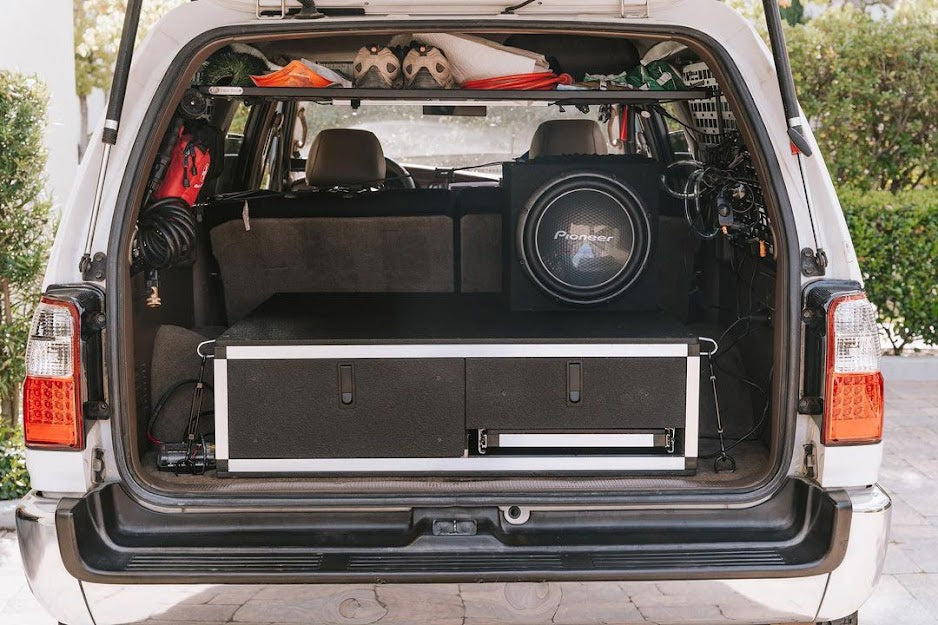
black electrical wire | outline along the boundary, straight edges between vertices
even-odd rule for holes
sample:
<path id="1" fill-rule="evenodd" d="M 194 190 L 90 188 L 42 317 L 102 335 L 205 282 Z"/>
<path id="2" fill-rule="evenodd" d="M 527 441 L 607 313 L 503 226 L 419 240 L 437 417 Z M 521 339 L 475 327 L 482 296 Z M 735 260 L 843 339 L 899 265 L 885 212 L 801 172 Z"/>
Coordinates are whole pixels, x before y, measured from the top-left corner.
<path id="1" fill-rule="evenodd" d="M 182 198 L 171 197 L 158 200 L 147 206 L 141 213 L 137 221 L 136 246 L 136 255 L 146 268 L 152 270 L 166 269 L 177 264 L 185 258 L 194 245 L 196 234 L 196 218 L 188 204 Z"/>
<path id="2" fill-rule="evenodd" d="M 761 429 L 767 417 L 771 400 L 767 397 L 762 414 L 758 422 L 744 435 L 735 440 L 733 443 L 725 447 L 722 451 L 711 454 L 699 456 L 699 458 L 705 460 L 719 458 L 723 453 L 733 449 L 742 443 L 753 440 L 749 438 Z M 769 374 L 769 382 L 771 385 L 771 381 L 774 371 L 774 365 Z"/>
<path id="3" fill-rule="evenodd" d="M 523 1 L 505 8 L 502 12 L 502 14 L 512 14 L 519 9 L 534 3 L 536 0 L 525 0 Z"/>
<path id="4" fill-rule="evenodd" d="M 148 439 L 155 444 L 160 444 L 162 441 L 156 438 L 152 433 L 158 417 L 168 402 L 176 392 L 187 385 L 191 385 L 199 382 L 194 378 L 182 380 L 177 382 L 168 388 L 160 397 L 154 407 L 147 425 L 146 432 Z M 215 412 L 212 410 L 201 412 L 200 416 L 212 416 Z M 205 382 L 204 387 L 213 392 L 213 386 Z"/>
<path id="5" fill-rule="evenodd" d="M 681 120 L 675 116 L 669 113 L 660 105 L 657 104 L 652 106 L 652 107 L 656 112 L 682 126 L 685 130 L 701 136 L 710 136 L 709 134 Z"/>

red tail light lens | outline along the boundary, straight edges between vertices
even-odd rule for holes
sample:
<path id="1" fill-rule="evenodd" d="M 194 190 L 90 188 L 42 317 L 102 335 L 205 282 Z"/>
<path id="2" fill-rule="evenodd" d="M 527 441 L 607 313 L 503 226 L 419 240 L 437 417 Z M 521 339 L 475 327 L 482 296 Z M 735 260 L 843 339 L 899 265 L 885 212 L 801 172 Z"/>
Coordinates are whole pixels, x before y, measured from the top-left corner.
<path id="1" fill-rule="evenodd" d="M 828 310 L 826 385 L 824 403 L 824 425 L 822 442 L 827 445 L 875 443 L 881 440 L 882 435 L 884 404 L 883 379 L 879 370 L 880 344 L 874 309 L 863 293 L 855 293 L 839 297 L 832 302 Z"/>
<path id="2" fill-rule="evenodd" d="M 27 446 L 49 448 L 83 449 L 84 445 L 83 425 L 81 411 L 80 323 L 77 306 L 69 302 L 44 296 L 34 314 L 27 346 L 23 403 L 24 421 L 24 434 Z"/>

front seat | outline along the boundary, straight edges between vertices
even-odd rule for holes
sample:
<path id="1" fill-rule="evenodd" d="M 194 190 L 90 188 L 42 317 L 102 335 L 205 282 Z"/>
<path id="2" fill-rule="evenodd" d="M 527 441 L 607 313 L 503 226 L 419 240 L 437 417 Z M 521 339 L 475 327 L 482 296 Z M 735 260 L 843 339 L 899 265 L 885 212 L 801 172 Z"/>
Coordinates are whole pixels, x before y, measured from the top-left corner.
<path id="1" fill-rule="evenodd" d="M 386 175 L 386 162 L 380 142 L 372 132 L 366 130 L 335 128 L 319 131 L 311 145 L 306 167 L 306 181 L 308 186 L 318 188 L 380 186 L 384 182 Z"/>
<path id="2" fill-rule="evenodd" d="M 604 135 L 598 122 L 588 119 L 559 119 L 542 122 L 537 128 L 532 139 L 528 158 L 533 159 L 546 156 L 579 155 L 607 155 L 608 149 Z"/>

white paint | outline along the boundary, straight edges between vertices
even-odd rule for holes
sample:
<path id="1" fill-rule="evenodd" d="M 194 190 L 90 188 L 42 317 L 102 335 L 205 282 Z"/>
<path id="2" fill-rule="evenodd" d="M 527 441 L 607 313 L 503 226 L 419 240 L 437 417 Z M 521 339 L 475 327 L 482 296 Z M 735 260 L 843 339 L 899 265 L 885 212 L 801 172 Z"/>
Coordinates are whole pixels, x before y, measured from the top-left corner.
<path id="1" fill-rule="evenodd" d="M 77 152 L 79 115 L 75 84 L 73 40 L 73 16 L 71 0 L 48 0 L 40 3 L 24 0 L 6 0 L 0 4 L 0 68 L 36 75 L 46 84 L 49 92 L 48 125 L 44 135 L 44 142 L 49 153 L 46 171 L 47 186 L 57 210 L 61 210 L 67 200 L 78 166 Z"/>
<path id="2" fill-rule="evenodd" d="M 883 454 L 883 442 L 873 444 L 833 446 L 816 445 L 819 482 L 823 488 L 835 488 L 874 485 L 877 481 Z"/>
<path id="3" fill-rule="evenodd" d="M 891 502 L 889 497 L 877 486 L 850 493 L 853 512 L 847 551 L 841 564 L 831 573 L 823 601 L 815 620 L 819 622 L 837 619 L 853 613 L 872 593 L 882 573 L 891 518 Z"/>
<path id="4" fill-rule="evenodd" d="M 90 455 L 80 451 L 64 450 L 27 449 L 25 455 L 27 467 L 30 475 L 32 489 L 36 491 L 49 491 L 73 493 L 80 494 L 85 492 L 91 483 L 89 461 Z M 90 449 L 90 445 L 85 448 Z"/>

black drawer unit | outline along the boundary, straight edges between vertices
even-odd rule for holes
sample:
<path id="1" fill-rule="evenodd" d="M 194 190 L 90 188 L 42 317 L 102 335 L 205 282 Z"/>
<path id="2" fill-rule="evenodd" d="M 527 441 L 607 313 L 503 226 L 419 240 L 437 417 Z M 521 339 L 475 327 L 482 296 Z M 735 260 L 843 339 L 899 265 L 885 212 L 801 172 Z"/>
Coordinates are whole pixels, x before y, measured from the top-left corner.
<path id="1" fill-rule="evenodd" d="M 459 457 L 464 450 L 464 361 L 456 358 L 424 359 L 341 359 L 319 358 L 285 359 L 246 359 L 227 360 L 228 442 L 231 458 L 330 458 L 338 456 L 356 458 Z"/>
<path id="2" fill-rule="evenodd" d="M 669 357 L 553 358 L 523 358 L 467 359 L 466 364 L 466 406 L 467 428 L 474 429 L 556 430 L 560 424 L 571 430 L 672 428 L 684 427 L 686 403 L 686 355 Z"/>
<path id="3" fill-rule="evenodd" d="M 699 353 L 697 339 L 681 326 L 653 314 L 616 311 L 564 312 L 508 312 L 499 297 L 470 295 L 334 295 L 280 294 L 271 299 L 225 332 L 215 343 L 216 459 L 220 475 L 483 474 L 617 472 L 687 472 L 696 467 Z"/>

